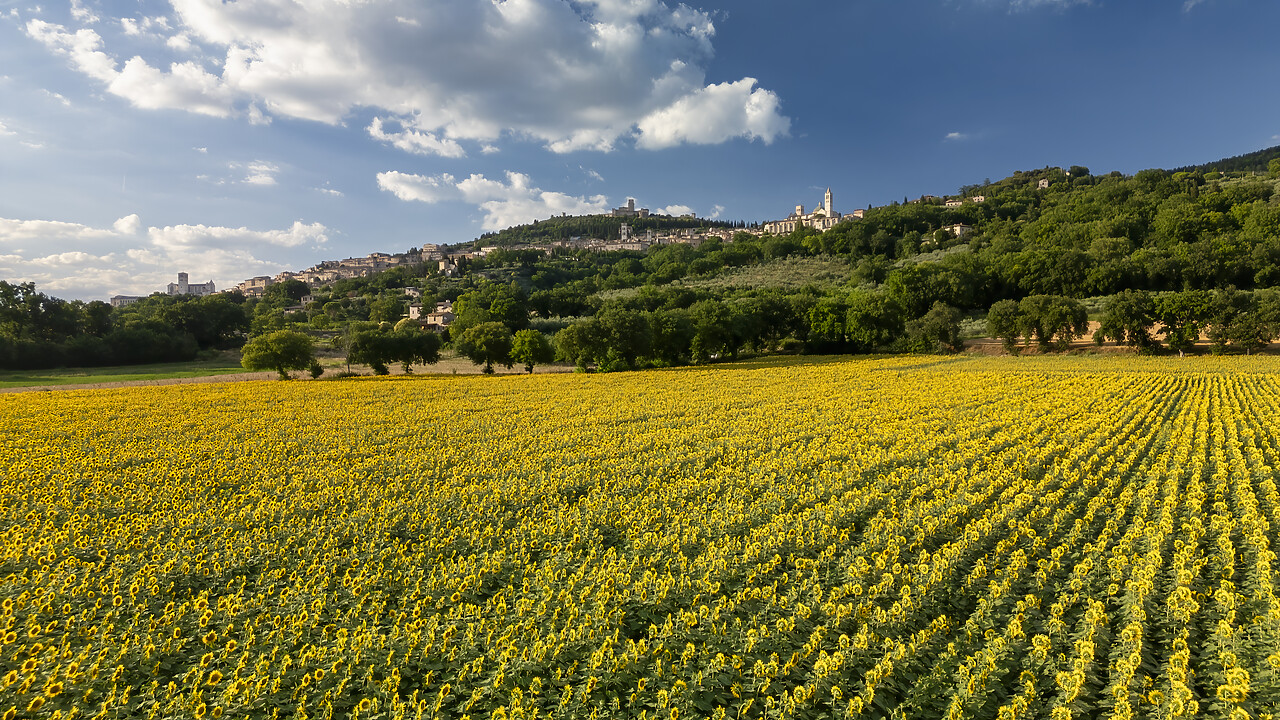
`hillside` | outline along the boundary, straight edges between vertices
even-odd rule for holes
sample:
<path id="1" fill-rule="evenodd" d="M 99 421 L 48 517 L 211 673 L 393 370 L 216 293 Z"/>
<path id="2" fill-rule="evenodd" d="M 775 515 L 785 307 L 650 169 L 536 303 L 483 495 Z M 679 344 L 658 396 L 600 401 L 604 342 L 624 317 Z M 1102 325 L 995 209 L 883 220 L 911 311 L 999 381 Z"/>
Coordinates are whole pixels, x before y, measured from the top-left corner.
<path id="1" fill-rule="evenodd" d="M 455 266 L 415 265 L 311 288 L 297 281 L 272 286 L 263 297 L 151 298 L 127 308 L 59 302 L 28 287 L 0 286 L 0 367 L 27 368 L 183 360 L 269 331 L 293 327 L 320 334 L 404 319 L 413 300 L 428 312 L 438 301 L 456 302 L 450 340 L 478 323 L 501 322 L 513 333 L 531 326 L 556 337 L 560 357 L 585 367 L 618 368 L 676 365 L 734 356 L 743 351 L 827 353 L 929 351 L 960 347 L 960 338 L 985 328 L 1013 350 L 1019 345 L 1066 349 L 1087 331 L 1089 318 L 1103 326 L 1098 338 L 1154 351 L 1158 339 L 1171 350 L 1187 350 L 1203 332 L 1217 351 L 1262 349 L 1280 332 L 1280 172 L 1144 170 L 1132 176 L 1073 167 L 1016 172 L 1003 180 L 964 188 L 961 195 L 877 207 L 824 233 L 804 227 L 784 236 L 737 231 L 730 242 L 709 235 L 608 253 L 562 246 L 549 253 L 498 251 L 462 259 Z M 503 231 L 478 241 L 485 246 L 615 234 L 625 219 L 599 216 L 554 219 Z M 624 221 L 636 231 L 733 224 L 685 218 L 635 218 Z M 1255 166 L 1269 151 L 1248 155 Z M 1174 328 L 1157 339 L 1154 327 Z"/>
<path id="2" fill-rule="evenodd" d="M 484 246 L 508 247 L 515 245 L 568 240 L 575 237 L 619 240 L 621 225 L 626 224 L 631 228 L 633 236 L 641 236 L 651 229 L 656 232 L 690 228 L 726 228 L 741 227 L 742 223 L 698 218 L 657 216 L 626 218 L 602 215 L 556 217 L 481 235 L 474 243 L 477 247 Z"/>
<path id="3" fill-rule="evenodd" d="M 1176 168 L 1173 172 L 1205 172 L 1216 171 L 1225 173 L 1232 172 L 1250 172 L 1263 173 L 1268 172 L 1270 162 L 1280 157 L 1280 145 L 1270 148 L 1195 166 Z"/>

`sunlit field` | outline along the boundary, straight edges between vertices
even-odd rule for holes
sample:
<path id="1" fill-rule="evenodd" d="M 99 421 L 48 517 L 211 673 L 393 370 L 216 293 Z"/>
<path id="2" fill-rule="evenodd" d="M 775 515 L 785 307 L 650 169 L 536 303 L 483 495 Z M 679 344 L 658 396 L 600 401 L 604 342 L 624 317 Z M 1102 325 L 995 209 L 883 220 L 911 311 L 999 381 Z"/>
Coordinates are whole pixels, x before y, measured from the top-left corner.
<path id="1" fill-rule="evenodd" d="M 468 376 L 193 385 L 0 396 L 0 716 L 29 717 L 179 718 L 762 718 L 1268 717 L 1280 699 L 1280 612 L 1271 546 L 1280 528 L 1280 358 L 969 358 L 901 357 L 820 362 L 807 359 L 608 375 Z"/>

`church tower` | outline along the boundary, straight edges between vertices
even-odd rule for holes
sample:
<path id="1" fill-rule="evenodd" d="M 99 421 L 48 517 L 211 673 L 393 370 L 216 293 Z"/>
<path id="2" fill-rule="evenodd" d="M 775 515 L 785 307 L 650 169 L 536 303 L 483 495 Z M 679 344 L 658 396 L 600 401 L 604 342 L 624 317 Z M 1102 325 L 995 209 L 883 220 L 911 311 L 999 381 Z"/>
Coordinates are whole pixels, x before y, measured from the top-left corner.
<path id="1" fill-rule="evenodd" d="M 826 191 L 824 198 L 824 206 L 827 217 L 834 217 L 833 202 L 833 196 L 830 187 Z"/>

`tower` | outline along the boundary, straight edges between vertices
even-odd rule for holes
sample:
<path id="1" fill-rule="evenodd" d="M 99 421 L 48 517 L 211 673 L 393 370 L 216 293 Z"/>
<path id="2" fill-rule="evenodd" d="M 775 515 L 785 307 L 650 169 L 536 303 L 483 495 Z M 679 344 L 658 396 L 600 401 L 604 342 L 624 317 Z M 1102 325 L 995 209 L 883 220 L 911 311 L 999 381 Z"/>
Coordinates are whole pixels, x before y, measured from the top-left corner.
<path id="1" fill-rule="evenodd" d="M 834 217 L 833 204 L 833 194 L 829 186 L 824 196 L 824 207 L 826 212 L 825 214 L 829 217 Z"/>

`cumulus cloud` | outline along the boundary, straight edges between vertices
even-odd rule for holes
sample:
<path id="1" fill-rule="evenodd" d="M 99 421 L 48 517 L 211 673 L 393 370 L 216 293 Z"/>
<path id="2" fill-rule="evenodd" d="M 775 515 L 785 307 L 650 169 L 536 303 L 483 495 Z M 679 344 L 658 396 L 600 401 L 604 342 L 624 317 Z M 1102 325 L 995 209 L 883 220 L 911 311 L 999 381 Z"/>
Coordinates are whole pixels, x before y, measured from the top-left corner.
<path id="1" fill-rule="evenodd" d="M 56 267 L 67 266 L 84 266 L 111 262 L 114 258 L 114 254 L 109 254 L 101 257 L 80 251 L 70 251 L 50 255 L 30 260 L 30 264 L 38 266 Z"/>
<path id="2" fill-rule="evenodd" d="M 120 25 L 125 35 L 142 36 L 146 35 L 159 37 L 163 31 L 167 31 L 171 28 L 168 19 L 162 16 L 157 17 L 129 18 L 120 18 Z"/>
<path id="3" fill-rule="evenodd" d="M 139 234 L 142 228 L 141 218 L 136 214 L 131 215 L 118 219 L 113 225 L 113 230 L 118 234 L 122 236 L 133 236 Z"/>
<path id="4" fill-rule="evenodd" d="M 730 137 L 742 137 L 770 144 L 777 137 L 788 133 L 790 121 L 779 113 L 779 97 L 771 91 L 755 88 L 755 78 L 745 78 L 737 82 L 712 85 L 689 94 L 643 118 L 638 124 L 637 146 L 649 149 L 660 149 L 682 144 L 716 144 Z"/>
<path id="5" fill-rule="evenodd" d="M 60 221 L 0 219 L 0 266 L 8 277 L 35 282 L 43 290 L 59 296 L 83 299 L 104 299 L 114 294 L 146 294 L 163 288 L 179 272 L 187 271 L 203 279 L 213 279 L 220 288 L 229 287 L 248 277 L 288 269 L 285 264 L 261 258 L 257 255 L 275 249 L 317 248 L 327 242 L 328 230 L 323 224 L 298 221 L 283 229 L 262 230 L 187 224 L 146 228 L 136 213 L 117 219 L 109 228 Z M 29 253 L 22 248 L 39 248 L 39 253 Z"/>
<path id="6" fill-rule="evenodd" d="M 483 230 L 497 230 L 565 213 L 572 215 L 603 213 L 608 209 L 607 197 L 603 195 L 586 197 L 545 190 L 533 186 L 528 175 L 507 171 L 505 183 L 475 173 L 460 181 L 448 174 L 428 176 L 391 171 L 377 174 L 377 181 L 380 188 L 393 194 L 401 200 L 433 204 L 445 201 L 460 201 L 475 205 L 484 212 Z"/>
<path id="7" fill-rule="evenodd" d="M 671 205 L 658 211 L 660 213 L 672 216 L 680 216 L 694 213 L 694 210 L 690 206 L 676 204 L 678 205 Z"/>
<path id="8" fill-rule="evenodd" d="M 456 141 L 438 138 L 435 134 L 411 130 L 402 130 L 398 132 L 385 132 L 382 118 L 375 117 L 367 129 L 371 137 L 410 153 L 426 155 L 435 155 L 451 158 L 460 158 L 466 155 L 465 150 Z"/>
<path id="9" fill-rule="evenodd" d="M 260 245 L 267 245 L 286 248 L 295 248 L 309 243 L 319 245 L 327 242 L 327 228 L 321 223 L 305 224 L 297 220 L 291 227 L 281 230 L 256 231 L 243 227 L 235 228 L 199 225 L 183 225 L 147 228 L 147 236 L 153 246 L 167 250 L 208 247 L 223 248 L 238 246 L 248 248 Z"/>
<path id="10" fill-rule="evenodd" d="M 139 56 L 129 59 L 120 68 L 115 58 L 102 51 L 103 42 L 97 32 L 86 27 L 72 32 L 63 26 L 39 20 L 30 20 L 26 26 L 27 34 L 59 54 L 66 56 L 80 72 L 104 84 L 108 92 L 126 99 L 136 106 L 145 109 L 180 109 L 201 114 L 223 117 L 233 114 L 235 93 L 217 76 L 212 75 L 195 62 L 172 63 L 167 72 L 156 69 Z"/>
<path id="11" fill-rule="evenodd" d="M 710 84 L 706 77 L 716 28 L 707 12 L 658 0 L 461 0 L 352 2 L 347 0 L 225 2 L 221 0 L 172 0 L 173 21 L 127 18 L 119 21 L 124 33 L 141 34 L 164 29 L 170 50 L 185 52 L 199 48 L 215 57 L 205 65 L 192 61 L 161 65 L 140 55 L 121 62 L 92 27 L 70 28 L 34 19 L 26 24 L 26 34 L 70 59 L 72 66 L 140 108 L 178 108 L 214 116 L 240 116 L 257 123 L 282 116 L 338 124 L 358 109 L 374 109 L 380 115 L 368 129 L 372 137 L 409 152 L 461 158 L 466 142 L 486 153 L 502 137 L 530 138 L 557 152 L 611 149 L 624 140 L 652 150 L 683 143 L 707 144 L 742 138 L 768 143 L 787 132 L 791 121 L 781 114 L 779 97 L 750 78 Z"/>
<path id="12" fill-rule="evenodd" d="M 726 209 L 724 206 L 718 204 L 713 206 L 713 212 L 706 217 L 713 220 L 720 218 Z"/>
<path id="13" fill-rule="evenodd" d="M 416 201 L 432 204 L 445 200 L 460 198 L 453 176 L 444 174 L 433 177 L 402 173 L 398 171 L 389 171 L 377 174 L 376 179 L 380 188 L 393 194 L 398 198 L 405 201 Z"/>

